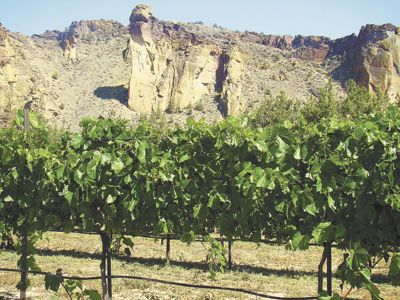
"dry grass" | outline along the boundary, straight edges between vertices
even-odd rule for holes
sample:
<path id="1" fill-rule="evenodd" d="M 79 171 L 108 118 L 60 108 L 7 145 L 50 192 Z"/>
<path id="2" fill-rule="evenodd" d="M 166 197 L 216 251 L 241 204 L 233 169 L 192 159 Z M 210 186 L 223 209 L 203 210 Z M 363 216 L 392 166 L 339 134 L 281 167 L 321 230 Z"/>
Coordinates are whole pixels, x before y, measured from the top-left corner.
<path id="1" fill-rule="evenodd" d="M 165 266 L 165 245 L 161 245 L 160 241 L 142 238 L 134 238 L 134 252 L 132 258 L 116 257 L 113 261 L 113 275 L 133 275 L 182 282 L 242 288 L 272 295 L 287 296 L 308 296 L 316 294 L 317 285 L 316 270 L 322 251 L 320 247 L 311 247 L 308 251 L 298 252 L 286 251 L 283 246 L 257 245 L 253 243 L 235 242 L 233 246 L 233 269 L 217 276 L 217 280 L 211 281 L 205 261 L 206 252 L 200 243 L 195 243 L 189 246 L 178 241 L 171 241 L 171 252 L 172 266 Z M 51 233 L 46 233 L 43 240 L 38 243 L 39 253 L 35 257 L 42 270 L 54 272 L 61 267 L 64 274 L 87 276 L 99 276 L 100 241 L 98 237 L 94 235 Z M 113 283 L 114 299 L 257 299 L 256 297 L 238 293 L 209 290 L 203 290 L 172 286 L 135 280 L 115 279 Z M 56 294 L 44 290 L 43 276 L 31 276 L 32 284 L 29 294 L 33 299 L 66 299 L 63 293 Z M 395 288 L 386 282 L 387 265 L 380 264 L 376 274 L 380 282 L 379 286 L 385 299 L 400 299 L 400 288 Z M 0 292 L 18 295 L 15 285 L 18 281 L 18 274 L 0 273 Z M 13 252 L 0 252 L 1 266 L 16 268 L 17 254 Z M 341 261 L 342 253 L 333 251 L 333 265 L 334 271 Z M 356 291 L 350 296 L 360 299 L 369 299 L 368 293 L 364 291 Z M 85 287 L 100 290 L 100 282 L 85 282 Z M 334 278 L 334 287 L 336 291 L 342 294 L 339 288 L 340 281 Z"/>

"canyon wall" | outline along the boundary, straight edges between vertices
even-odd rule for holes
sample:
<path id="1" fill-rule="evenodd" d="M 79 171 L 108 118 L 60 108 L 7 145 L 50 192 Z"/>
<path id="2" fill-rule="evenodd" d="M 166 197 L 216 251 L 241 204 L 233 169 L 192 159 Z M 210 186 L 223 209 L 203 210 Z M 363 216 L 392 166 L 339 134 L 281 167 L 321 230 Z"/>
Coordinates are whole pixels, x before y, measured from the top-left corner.
<path id="1" fill-rule="evenodd" d="M 331 76 L 341 72 L 339 85 L 352 78 L 372 92 L 376 92 L 378 88 L 388 95 L 392 101 L 398 101 L 400 92 L 399 59 L 399 44 L 400 38 L 397 28 L 389 23 L 381 26 L 371 25 L 364 26 L 358 35 L 352 35 L 334 40 L 320 36 L 286 36 L 267 35 L 251 32 L 238 33 L 225 30 L 221 28 L 203 30 L 189 24 L 180 24 L 157 20 L 152 14 L 150 7 L 139 4 L 132 12 L 129 26 L 130 38 L 124 54 L 125 59 L 131 63 L 131 75 L 129 87 L 129 108 L 141 113 L 158 112 L 175 112 L 190 107 L 212 95 L 218 104 L 222 115 L 238 115 L 245 111 L 251 93 L 245 88 L 260 89 L 251 85 L 251 80 L 257 81 L 257 77 L 264 78 L 255 72 L 252 73 L 253 79 L 245 78 L 252 61 L 263 55 L 260 51 L 268 52 L 272 48 L 282 50 L 281 54 L 276 53 L 271 56 L 291 57 L 307 62 L 323 63 L 333 59 L 339 63 L 330 70 Z M 278 81 L 289 80 L 285 70 L 280 70 L 279 74 L 272 76 L 273 80 Z M 258 49 L 258 54 L 251 45 L 265 46 Z M 271 64 L 262 63 L 265 67 Z"/>

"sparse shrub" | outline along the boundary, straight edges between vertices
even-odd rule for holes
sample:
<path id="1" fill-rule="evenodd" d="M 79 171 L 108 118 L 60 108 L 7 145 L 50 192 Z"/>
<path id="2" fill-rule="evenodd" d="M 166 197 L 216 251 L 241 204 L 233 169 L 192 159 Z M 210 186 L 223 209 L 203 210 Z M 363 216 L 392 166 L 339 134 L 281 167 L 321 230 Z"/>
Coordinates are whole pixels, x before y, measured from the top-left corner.
<path id="1" fill-rule="evenodd" d="M 369 114 L 378 111 L 382 111 L 388 107 L 389 101 L 388 97 L 379 89 L 376 91 L 375 95 L 371 94 L 364 88 L 357 85 L 355 81 L 352 80 L 347 83 L 346 88 L 348 96 L 345 98 L 339 107 L 339 111 L 338 113 L 349 118 L 353 118 L 361 114 Z"/>
<path id="2" fill-rule="evenodd" d="M 272 92 L 270 88 L 267 88 L 265 91 L 265 95 L 268 96 L 272 96 Z"/>
<path id="3" fill-rule="evenodd" d="M 258 68 L 262 70 L 266 70 L 270 68 L 271 67 L 269 63 L 267 62 L 263 62 L 258 65 L 257 66 Z"/>
<path id="4" fill-rule="evenodd" d="M 194 110 L 198 111 L 203 112 L 205 108 L 204 105 L 203 101 L 201 100 L 199 100 L 194 106 Z"/>
<path id="5" fill-rule="evenodd" d="M 307 122 L 315 122 L 324 118 L 329 118 L 337 114 L 338 106 L 339 104 L 338 99 L 335 95 L 333 89 L 333 85 L 330 81 L 325 87 L 321 89 L 318 97 L 311 97 L 305 104 L 302 109 L 301 115 L 305 118 Z"/>
<path id="6" fill-rule="evenodd" d="M 84 33 L 86 34 L 82 34 L 81 40 L 89 42 L 92 42 L 94 39 L 94 35 L 91 33 Z"/>
<path id="7" fill-rule="evenodd" d="M 193 113 L 193 106 L 191 102 L 190 102 L 187 108 L 187 113 L 188 115 L 192 115 Z"/>
<path id="8" fill-rule="evenodd" d="M 168 113 L 176 113 L 178 111 L 178 107 L 175 99 L 173 97 L 168 104 L 166 111 Z"/>
<path id="9" fill-rule="evenodd" d="M 313 72 L 311 71 L 309 71 L 306 76 L 306 81 L 309 81 L 311 78 L 313 74 Z"/>
<path id="10" fill-rule="evenodd" d="M 276 53 L 272 55 L 273 58 L 275 62 L 277 62 L 281 60 L 282 59 L 282 55 L 280 53 Z"/>
<path id="11" fill-rule="evenodd" d="M 160 119 L 162 114 L 160 104 L 158 101 L 157 105 L 156 114 L 156 118 L 159 119 Z"/>

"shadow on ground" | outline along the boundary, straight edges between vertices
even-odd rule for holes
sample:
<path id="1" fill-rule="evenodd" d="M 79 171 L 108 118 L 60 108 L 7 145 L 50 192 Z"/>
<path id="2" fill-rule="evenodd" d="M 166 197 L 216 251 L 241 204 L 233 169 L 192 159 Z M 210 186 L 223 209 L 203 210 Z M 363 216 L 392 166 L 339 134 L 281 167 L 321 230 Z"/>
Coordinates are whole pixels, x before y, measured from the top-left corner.
<path id="1" fill-rule="evenodd" d="M 309 275 L 317 275 L 317 272 L 290 270 L 292 269 L 273 269 L 242 264 L 240 265 L 233 265 L 232 271 L 236 271 L 266 275 L 286 276 L 291 277 Z M 77 258 L 96 259 L 100 260 L 102 255 L 95 253 L 90 253 L 72 250 L 66 250 L 38 249 L 37 254 L 45 256 L 57 256 L 59 255 Z M 166 260 L 159 258 L 127 257 L 129 256 L 113 255 L 113 259 L 121 261 L 140 264 L 150 266 L 166 266 Z M 207 271 L 209 266 L 204 262 L 199 262 L 179 261 L 171 260 L 169 264 L 189 269 L 197 269 Z"/>
<path id="2" fill-rule="evenodd" d="M 16 299 L 17 295 L 9 292 L 0 292 L 0 300 L 10 300 L 17 299 L 17 297 Z"/>
<path id="3" fill-rule="evenodd" d="M 106 100 L 110 100 L 113 99 L 117 100 L 123 104 L 126 105 L 128 104 L 128 90 L 124 85 L 120 85 L 118 86 L 109 86 L 99 87 L 94 91 L 94 95 L 99 98 Z"/>
<path id="4" fill-rule="evenodd" d="M 311 271 L 304 271 L 289 269 L 274 269 L 243 264 L 237 265 L 236 263 L 232 267 L 231 271 L 242 272 L 265 275 L 271 275 L 292 277 L 303 276 L 317 276 L 317 269 L 315 272 Z M 76 258 L 101 259 L 101 254 L 93 253 L 71 250 L 37 249 L 37 254 L 45 256 L 57 256 L 59 255 L 72 257 Z M 166 262 L 163 258 L 153 258 L 133 257 L 118 255 L 113 255 L 113 259 L 121 261 L 140 264 L 150 266 L 165 266 Z M 170 260 L 171 265 L 178 266 L 189 269 L 197 269 L 207 271 L 209 266 L 204 262 L 196 262 L 180 261 Z M 374 274 L 372 277 L 372 281 L 376 283 L 390 283 L 390 278 L 382 274 Z"/>

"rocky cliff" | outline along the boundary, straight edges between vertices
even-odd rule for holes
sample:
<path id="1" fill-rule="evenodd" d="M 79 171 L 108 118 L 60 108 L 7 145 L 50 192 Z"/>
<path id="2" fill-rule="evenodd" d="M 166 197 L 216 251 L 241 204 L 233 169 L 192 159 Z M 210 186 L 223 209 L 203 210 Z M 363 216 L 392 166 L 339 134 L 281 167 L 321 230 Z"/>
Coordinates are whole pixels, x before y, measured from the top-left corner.
<path id="1" fill-rule="evenodd" d="M 17 41 L 12 39 L 9 32 L 0 24 L 0 126 L 9 122 L 10 119 L 15 108 L 21 105 L 22 99 L 30 93 L 30 88 L 28 83 L 18 77 L 18 69 L 17 65 L 18 55 L 14 49 L 18 45 Z"/>
<path id="2" fill-rule="evenodd" d="M 379 89 L 388 95 L 391 100 L 400 101 L 400 35 L 397 28 L 389 23 L 381 26 L 372 25 L 368 25 L 362 28 L 360 32 L 356 43 L 350 56 L 354 64 L 353 68 L 355 76 L 360 85 L 365 86 L 370 92 L 375 92 Z"/>
<path id="3" fill-rule="evenodd" d="M 0 107 L 5 109 L 3 111 L 3 116 L 1 116 L 4 122 L 5 117 L 4 115 L 6 112 L 11 110 L 11 105 L 16 102 L 15 99 L 12 99 L 13 94 L 13 88 L 16 82 L 16 72 L 13 66 L 12 61 L 15 56 L 15 53 L 13 49 L 10 45 L 9 37 L 7 32 L 0 24 Z"/>
<path id="4" fill-rule="evenodd" d="M 225 81 L 224 74 L 219 79 L 216 72 L 219 68 L 223 69 L 222 74 L 228 73 L 228 68 L 221 60 L 223 55 L 228 58 L 228 54 L 223 52 L 221 48 L 214 44 L 191 33 L 178 25 L 158 22 L 152 15 L 149 7 L 140 4 L 134 9 L 130 18 L 130 38 L 126 55 L 131 58 L 132 72 L 129 88 L 129 106 L 136 111 L 143 113 L 154 111 L 167 111 L 175 112 L 195 105 L 206 97 L 214 94 L 218 81 Z M 225 88 L 221 82 L 220 90 Z M 226 91 L 225 95 L 231 95 Z M 229 58 L 224 60 L 228 62 Z"/>
<path id="5" fill-rule="evenodd" d="M 139 5 L 132 11 L 128 28 L 117 21 L 97 20 L 73 22 L 65 32 L 49 31 L 29 37 L 10 32 L 0 26 L 0 123 L 7 122 L 15 110 L 22 107 L 25 100 L 33 100 L 33 107 L 52 125 L 77 131 L 79 120 L 88 116 L 124 118 L 134 123 L 144 114 L 151 114 L 170 123 L 182 124 L 188 116 L 198 119 L 203 118 L 212 122 L 229 115 L 245 114 L 257 107 L 259 102 L 265 100 L 267 95 L 276 95 L 282 91 L 290 98 L 307 101 L 331 80 L 338 95 L 344 95 L 343 84 L 351 78 L 374 93 L 379 89 L 388 94 L 393 101 L 398 101 L 400 92 L 399 57 L 400 36 L 397 28 L 390 24 L 364 26 L 359 33 L 335 40 L 319 36 L 280 36 L 249 32 L 230 31 L 220 27 L 208 27 L 201 24 L 163 21 L 157 19 L 147 5 Z"/>
<path id="6" fill-rule="evenodd" d="M 400 37 L 399 28 L 391 24 L 377 25 L 370 24 L 361 28 L 358 35 L 353 34 L 345 37 L 334 40 L 325 37 L 317 36 L 283 36 L 265 35 L 254 33 L 242 36 L 247 41 L 292 52 L 295 57 L 305 60 L 323 62 L 330 59 L 339 57 L 341 61 L 332 74 L 342 73 L 338 76 L 343 81 L 354 79 L 371 92 L 375 92 L 379 89 L 383 92 L 387 94 L 392 101 L 400 101 L 400 96 L 399 73 Z"/>
<path id="7" fill-rule="evenodd" d="M 324 60 L 330 49 L 323 42 L 328 39 L 309 37 L 285 37 L 268 36 L 263 39 L 260 35 L 249 33 L 242 34 L 220 29 L 213 30 L 204 26 L 189 24 L 177 24 L 157 20 L 152 14 L 150 7 L 139 4 L 133 11 L 130 18 L 130 37 L 124 57 L 131 62 L 132 69 L 129 87 L 129 108 L 142 113 L 162 111 L 176 112 L 195 106 L 200 102 L 214 103 L 216 108 L 222 116 L 229 115 L 239 115 L 258 102 L 269 87 L 280 86 L 282 90 L 287 90 L 283 86 L 287 80 L 287 85 L 292 85 L 292 80 L 296 80 L 296 86 L 293 91 L 298 93 L 295 97 L 306 98 L 312 95 L 307 83 L 300 84 L 295 78 L 305 77 L 304 70 L 312 67 L 303 61 Z M 296 59 L 292 60 L 286 59 L 292 48 L 296 48 Z M 328 75 L 314 83 L 320 87 L 329 80 Z M 289 51 L 283 52 L 271 49 L 272 47 Z M 277 62 L 281 57 L 282 63 Z"/>
<path id="8" fill-rule="evenodd" d="M 241 33 L 228 31 L 221 28 L 213 29 L 193 24 L 176 24 L 157 20 L 152 14 L 150 7 L 140 4 L 133 11 L 130 18 L 130 37 L 124 59 L 129 58 L 132 68 L 129 89 L 129 107 L 136 111 L 143 113 L 159 111 L 179 111 L 192 106 L 201 101 L 216 102 L 221 115 L 239 115 L 257 102 L 265 89 L 276 90 L 276 86 L 285 91 L 289 85 L 295 93 L 296 98 L 308 98 L 316 86 L 319 87 L 331 77 L 338 80 L 336 87 L 340 94 L 340 85 L 352 78 L 372 92 L 376 92 L 378 87 L 394 101 L 399 99 L 399 35 L 395 26 L 388 24 L 380 26 L 368 25 L 362 28 L 358 36 L 352 35 L 335 40 L 319 36 L 281 36 L 267 35 L 250 32 Z M 312 75 L 321 63 L 326 66 L 315 72 L 324 75 L 316 82 Z M 305 69 L 309 70 L 307 76 L 300 71 Z M 280 59 L 284 64 L 279 65 Z"/>

